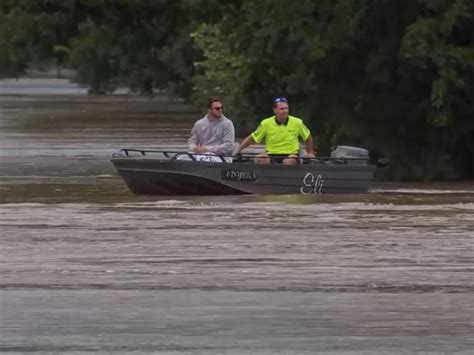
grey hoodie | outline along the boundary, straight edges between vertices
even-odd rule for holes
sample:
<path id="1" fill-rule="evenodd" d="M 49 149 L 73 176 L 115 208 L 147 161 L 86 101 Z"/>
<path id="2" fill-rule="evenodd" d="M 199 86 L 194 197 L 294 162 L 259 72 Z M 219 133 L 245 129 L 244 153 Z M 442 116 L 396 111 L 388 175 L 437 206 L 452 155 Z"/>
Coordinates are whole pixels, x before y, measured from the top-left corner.
<path id="1" fill-rule="evenodd" d="M 218 119 L 209 119 L 207 113 L 204 117 L 196 122 L 191 132 L 191 136 L 188 141 L 191 152 L 196 145 L 206 146 L 209 152 L 225 155 L 231 155 L 234 149 L 235 133 L 234 126 L 231 120 L 223 115 Z"/>

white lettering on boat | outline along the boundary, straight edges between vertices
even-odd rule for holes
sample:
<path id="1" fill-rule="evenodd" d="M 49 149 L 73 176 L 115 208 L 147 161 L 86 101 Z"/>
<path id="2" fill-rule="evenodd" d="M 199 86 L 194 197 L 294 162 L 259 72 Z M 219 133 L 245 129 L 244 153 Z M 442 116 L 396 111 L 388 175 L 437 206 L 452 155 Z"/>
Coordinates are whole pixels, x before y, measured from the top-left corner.
<path id="1" fill-rule="evenodd" d="M 310 172 L 308 172 L 303 178 L 303 186 L 301 186 L 300 190 L 301 194 L 321 194 L 323 186 L 323 180 L 321 175 L 320 174 L 316 177 Z"/>
<path id="2" fill-rule="evenodd" d="M 257 177 L 256 173 L 252 171 L 234 170 L 222 170 L 222 174 L 221 176 L 223 180 L 242 181 L 256 181 Z"/>

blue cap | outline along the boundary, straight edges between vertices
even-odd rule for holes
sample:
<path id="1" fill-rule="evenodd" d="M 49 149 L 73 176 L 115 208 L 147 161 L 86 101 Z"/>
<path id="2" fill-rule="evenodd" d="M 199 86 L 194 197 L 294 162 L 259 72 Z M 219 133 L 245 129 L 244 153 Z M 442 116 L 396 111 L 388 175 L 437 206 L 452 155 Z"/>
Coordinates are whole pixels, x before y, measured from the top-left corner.
<path id="1" fill-rule="evenodd" d="M 287 104 L 288 100 L 288 99 L 284 97 L 279 97 L 274 99 L 274 104 L 281 102 L 286 102 Z"/>

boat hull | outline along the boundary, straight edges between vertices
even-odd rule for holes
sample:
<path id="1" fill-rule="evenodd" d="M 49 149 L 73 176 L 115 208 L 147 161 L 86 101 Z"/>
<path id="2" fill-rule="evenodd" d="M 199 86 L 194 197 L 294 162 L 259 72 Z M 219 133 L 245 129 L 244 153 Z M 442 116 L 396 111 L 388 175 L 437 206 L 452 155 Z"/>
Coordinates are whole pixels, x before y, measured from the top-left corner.
<path id="1" fill-rule="evenodd" d="M 264 165 L 259 165 L 252 162 L 214 163 L 191 161 L 167 160 L 126 156 L 112 158 L 112 162 L 131 191 L 138 195 L 225 195 L 248 194 L 332 194 L 363 193 L 368 191 L 372 180 L 375 167 L 367 164 L 340 164 L 333 162 L 326 162 L 295 165 L 291 166 L 278 164 Z"/>

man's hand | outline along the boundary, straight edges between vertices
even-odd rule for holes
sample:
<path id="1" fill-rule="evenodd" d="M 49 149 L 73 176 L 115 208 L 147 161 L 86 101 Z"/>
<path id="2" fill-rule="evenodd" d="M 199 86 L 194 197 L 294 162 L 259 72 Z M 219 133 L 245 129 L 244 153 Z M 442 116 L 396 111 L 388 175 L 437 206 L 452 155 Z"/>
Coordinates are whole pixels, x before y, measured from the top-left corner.
<path id="1" fill-rule="evenodd" d="M 193 151 L 199 153 L 203 153 L 208 152 L 208 150 L 206 146 L 198 145 L 193 148 Z"/>

